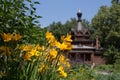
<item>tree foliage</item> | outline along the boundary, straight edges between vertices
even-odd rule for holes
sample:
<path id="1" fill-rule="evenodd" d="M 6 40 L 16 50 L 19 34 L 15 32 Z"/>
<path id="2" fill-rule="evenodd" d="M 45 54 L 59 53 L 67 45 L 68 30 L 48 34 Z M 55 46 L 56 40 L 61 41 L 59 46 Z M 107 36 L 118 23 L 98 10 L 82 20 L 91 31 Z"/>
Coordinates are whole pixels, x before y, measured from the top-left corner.
<path id="1" fill-rule="evenodd" d="M 65 35 L 68 33 L 70 33 L 71 29 L 71 28 L 75 28 L 77 26 L 77 22 L 76 18 L 71 18 L 71 19 L 65 22 L 65 24 L 63 24 L 60 22 L 54 22 L 47 27 L 46 28 L 53 33 L 58 40 L 60 39 L 60 36 Z M 84 26 L 90 30 L 91 30 L 91 28 L 89 22 L 87 20 L 83 19 L 82 22 Z"/>
<path id="2" fill-rule="evenodd" d="M 98 35 L 100 39 L 101 45 L 105 48 L 106 48 L 105 56 L 107 57 L 108 63 L 115 63 L 117 59 L 118 55 L 117 57 L 117 54 L 120 54 L 120 41 L 119 43 L 120 37 L 120 1 L 118 0 L 112 0 L 112 5 L 110 7 L 104 6 L 101 7 L 97 14 L 92 20 L 92 25 L 94 29 L 94 33 L 93 37 L 94 36 Z"/>
<path id="3" fill-rule="evenodd" d="M 31 0 L 0 0 L 0 33 L 9 33 L 7 32 L 12 33 L 19 33 L 24 37 L 22 38 L 24 43 L 30 43 L 34 42 L 35 43 L 41 41 L 36 38 L 39 37 L 43 37 L 44 34 L 41 28 L 40 29 L 39 26 L 39 21 L 38 23 L 37 19 L 42 17 L 35 14 L 36 12 L 36 7 L 35 9 L 34 5 L 39 4 L 40 4 L 40 3 L 34 0 L 33 1 Z M 39 41 L 34 41 L 37 39 Z M 39 28 L 39 30 L 37 29 Z"/>

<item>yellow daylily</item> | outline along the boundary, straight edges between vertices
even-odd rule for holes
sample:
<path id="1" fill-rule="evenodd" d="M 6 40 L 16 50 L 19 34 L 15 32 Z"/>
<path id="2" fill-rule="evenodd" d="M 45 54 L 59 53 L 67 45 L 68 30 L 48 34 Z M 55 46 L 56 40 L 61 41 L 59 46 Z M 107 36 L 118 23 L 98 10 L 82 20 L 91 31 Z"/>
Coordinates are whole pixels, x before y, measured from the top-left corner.
<path id="1" fill-rule="evenodd" d="M 66 37 L 62 36 L 61 39 L 62 41 L 71 42 L 72 42 L 71 35 L 69 35 L 68 33 Z"/>
<path id="2" fill-rule="evenodd" d="M 12 34 L 10 33 L 6 33 L 8 34 L 5 33 L 3 34 L 1 34 L 4 41 L 4 42 L 8 42 L 12 40 Z"/>
<path id="3" fill-rule="evenodd" d="M 23 49 L 23 51 L 30 51 L 32 47 L 31 45 L 26 45 Z"/>
<path id="4" fill-rule="evenodd" d="M 67 77 L 67 73 L 63 71 L 60 71 L 60 73 L 65 79 Z"/>
<path id="5" fill-rule="evenodd" d="M 38 56 L 38 51 L 34 49 L 33 48 L 30 52 L 31 56 Z"/>
<path id="6" fill-rule="evenodd" d="M 66 42 L 65 41 L 66 47 L 67 45 L 66 50 L 70 50 L 74 47 L 70 44 L 72 43 Z"/>
<path id="7" fill-rule="evenodd" d="M 51 39 L 49 41 L 50 46 L 55 46 L 56 41 L 55 37 L 51 37 Z"/>
<path id="8" fill-rule="evenodd" d="M 65 78 L 67 77 L 67 73 L 64 72 L 64 70 L 63 66 L 59 66 L 58 70 L 61 75 Z"/>
<path id="9" fill-rule="evenodd" d="M 46 33 L 46 38 L 49 39 L 54 36 L 52 34 L 52 33 L 48 31 Z"/>
<path id="10" fill-rule="evenodd" d="M 35 47 L 36 50 L 41 50 L 41 48 L 39 44 L 38 43 Z"/>
<path id="11" fill-rule="evenodd" d="M 53 36 L 51 32 L 47 31 L 46 34 L 46 39 L 47 39 L 49 44 L 51 45 L 49 46 L 55 46 L 56 40 L 54 36 Z"/>
<path id="12" fill-rule="evenodd" d="M 31 54 L 28 52 L 27 52 L 24 57 L 25 60 L 31 60 Z"/>
<path id="13" fill-rule="evenodd" d="M 58 71 L 62 71 L 64 69 L 63 66 L 59 66 Z"/>
<path id="14" fill-rule="evenodd" d="M 55 49 L 51 49 L 50 52 L 50 56 L 52 56 L 52 58 L 56 58 L 57 54 L 57 51 Z"/>
<path id="15" fill-rule="evenodd" d="M 16 34 L 16 32 L 13 36 L 13 40 L 15 40 L 16 41 L 21 39 L 23 37 L 19 34 Z"/>
<path id="16" fill-rule="evenodd" d="M 62 44 L 58 42 L 57 41 L 56 46 L 61 50 L 66 50 L 67 46 L 65 43 L 62 43 Z"/>
<path id="17" fill-rule="evenodd" d="M 60 61 L 64 61 L 65 59 L 66 58 L 62 55 L 60 55 L 59 59 Z"/>

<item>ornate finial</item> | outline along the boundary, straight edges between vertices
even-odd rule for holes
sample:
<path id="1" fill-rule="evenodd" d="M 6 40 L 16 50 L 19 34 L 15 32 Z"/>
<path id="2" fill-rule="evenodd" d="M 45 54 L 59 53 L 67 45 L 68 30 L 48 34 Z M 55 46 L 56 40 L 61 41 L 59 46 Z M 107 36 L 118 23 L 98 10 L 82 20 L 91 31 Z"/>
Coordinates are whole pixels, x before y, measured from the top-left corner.
<path id="1" fill-rule="evenodd" d="M 80 9 L 79 8 L 78 13 L 81 13 Z"/>
<path id="2" fill-rule="evenodd" d="M 79 9 L 77 13 L 78 21 L 78 22 L 82 20 L 81 19 L 82 14 L 80 10 Z"/>

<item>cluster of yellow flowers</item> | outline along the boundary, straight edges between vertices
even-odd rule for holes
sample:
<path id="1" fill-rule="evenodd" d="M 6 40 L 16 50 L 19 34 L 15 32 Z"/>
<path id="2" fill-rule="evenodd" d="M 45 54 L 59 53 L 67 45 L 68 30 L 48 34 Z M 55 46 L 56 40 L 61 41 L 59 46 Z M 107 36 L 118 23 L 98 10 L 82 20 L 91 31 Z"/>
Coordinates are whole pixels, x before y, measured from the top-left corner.
<path id="1" fill-rule="evenodd" d="M 46 32 L 46 38 L 48 41 L 50 45 L 50 47 L 53 49 L 50 50 L 50 54 L 51 58 L 56 59 L 58 64 L 57 64 L 59 67 L 57 71 L 60 71 L 58 72 L 62 75 L 60 76 L 67 77 L 67 73 L 64 71 L 64 67 L 66 67 L 66 69 L 70 67 L 69 59 L 65 58 L 64 54 L 65 56 L 65 54 L 62 53 L 67 50 L 71 50 L 72 48 L 71 41 L 72 43 L 71 36 L 72 35 L 67 34 L 66 38 L 65 36 L 62 36 L 61 38 L 61 42 L 58 42 L 52 34 L 51 32 Z M 60 51 L 57 51 L 58 50 Z"/>
<path id="2" fill-rule="evenodd" d="M 66 38 L 65 36 L 62 36 L 61 39 L 62 43 L 58 42 L 52 34 L 51 32 L 46 32 L 46 38 L 51 46 L 55 46 L 61 50 L 71 50 L 72 48 L 71 41 L 72 43 L 71 36 L 72 35 L 67 34 Z"/>
<path id="3" fill-rule="evenodd" d="M 67 77 L 67 73 L 63 71 L 65 70 L 64 69 L 63 66 L 59 66 L 58 70 L 63 77 Z"/>
<path id="4" fill-rule="evenodd" d="M 48 42 L 48 44 L 44 46 L 40 46 L 38 43 L 37 45 L 29 44 L 18 45 L 16 48 L 14 46 L 14 49 L 19 49 L 20 50 L 20 54 L 18 55 L 22 54 L 20 58 L 24 59 L 25 62 L 30 62 L 33 66 L 34 62 L 33 64 L 32 62 L 37 61 L 38 62 L 37 65 L 38 63 L 38 68 L 37 68 L 40 74 L 43 75 L 47 73 L 44 73 L 48 71 L 48 70 L 54 73 L 57 72 L 59 72 L 56 74 L 58 74 L 65 78 L 67 77 L 67 71 L 66 73 L 65 68 L 66 70 L 70 68 L 70 66 L 69 59 L 66 58 L 64 53 L 67 51 L 72 49 L 72 45 L 71 44 L 72 40 L 71 39 L 71 35 L 67 34 L 66 38 L 65 36 L 62 36 L 61 38 L 61 42 L 57 41 L 54 36 L 53 36 L 51 32 L 46 32 L 46 38 Z M 1 34 L 3 41 L 8 44 L 11 43 L 12 40 L 14 42 L 19 40 L 23 37 L 19 34 L 3 33 L 5 34 Z M 7 46 L 0 46 L 0 50 L 2 51 L 4 55 L 11 54 L 12 49 L 11 45 Z M 54 68 L 53 70 L 51 69 Z"/>
<path id="5" fill-rule="evenodd" d="M 64 70 L 65 67 L 66 69 L 70 68 L 70 66 L 69 59 L 65 58 L 65 55 L 64 57 L 63 53 L 65 50 L 69 50 L 72 49 L 72 45 L 71 44 L 72 40 L 71 39 L 71 35 L 66 34 L 68 35 L 66 37 L 62 36 L 61 38 L 61 42 L 58 42 L 52 34 L 51 32 L 46 32 L 46 38 L 48 42 L 47 48 L 44 47 L 46 46 L 35 45 L 37 46 L 33 45 L 35 46 L 29 45 L 23 45 L 21 46 L 22 50 L 22 51 L 26 52 L 24 56 L 24 59 L 27 60 L 32 60 L 33 55 L 35 57 L 33 58 L 38 57 L 42 60 L 43 60 L 40 64 L 38 71 L 42 74 L 44 74 L 44 72 L 45 72 L 49 69 L 53 67 L 59 68 L 55 71 L 58 71 L 61 75 L 61 76 L 65 78 L 66 76 L 67 78 L 67 74 Z M 60 68 L 61 66 L 62 68 L 62 69 Z"/>
<path id="6" fill-rule="evenodd" d="M 17 41 L 21 39 L 23 37 L 19 34 L 18 34 L 14 33 L 16 34 L 6 33 L 8 34 L 4 33 L 2 34 L 1 35 L 1 36 L 4 42 L 6 43 L 10 41 Z M 5 55 L 10 55 L 11 53 L 11 47 L 8 47 L 12 45 L 6 45 L 8 44 L 0 46 L 0 51 L 2 51 L 2 54 Z"/>
<path id="7" fill-rule="evenodd" d="M 12 40 L 13 40 L 17 41 L 21 39 L 23 37 L 19 34 L 18 34 L 14 33 L 16 34 L 6 33 L 8 34 L 4 33 L 0 35 L 3 37 L 1 38 L 5 41 L 3 42 L 8 42 Z"/>
<path id="8" fill-rule="evenodd" d="M 40 44 L 36 45 L 34 48 L 32 45 L 22 45 L 23 51 L 25 51 L 26 52 L 24 56 L 24 59 L 27 60 L 31 60 L 31 57 L 34 56 L 39 56 L 38 52 L 39 53 L 38 49 L 39 50 L 42 48 L 38 45 Z"/>

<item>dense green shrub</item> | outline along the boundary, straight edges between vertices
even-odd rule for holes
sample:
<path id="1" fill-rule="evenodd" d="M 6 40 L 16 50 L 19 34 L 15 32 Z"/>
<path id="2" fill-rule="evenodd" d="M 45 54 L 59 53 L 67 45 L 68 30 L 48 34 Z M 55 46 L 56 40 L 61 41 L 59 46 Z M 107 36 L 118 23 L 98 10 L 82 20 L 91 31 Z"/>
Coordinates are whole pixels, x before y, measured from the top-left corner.
<path id="1" fill-rule="evenodd" d="M 67 80 L 94 80 L 95 78 L 95 73 L 93 69 L 91 69 L 89 65 L 82 65 L 78 64 L 76 65 L 75 65 L 71 67 L 71 71 L 70 71 L 68 76 L 69 76 Z"/>
<path id="2" fill-rule="evenodd" d="M 99 71 L 101 71 L 112 72 L 113 70 L 113 65 L 98 65 L 100 66 L 96 66 L 95 69 Z"/>
<path id="3" fill-rule="evenodd" d="M 101 74 L 97 74 L 96 76 L 96 80 L 120 80 L 120 73 L 115 73 L 107 75 Z"/>

